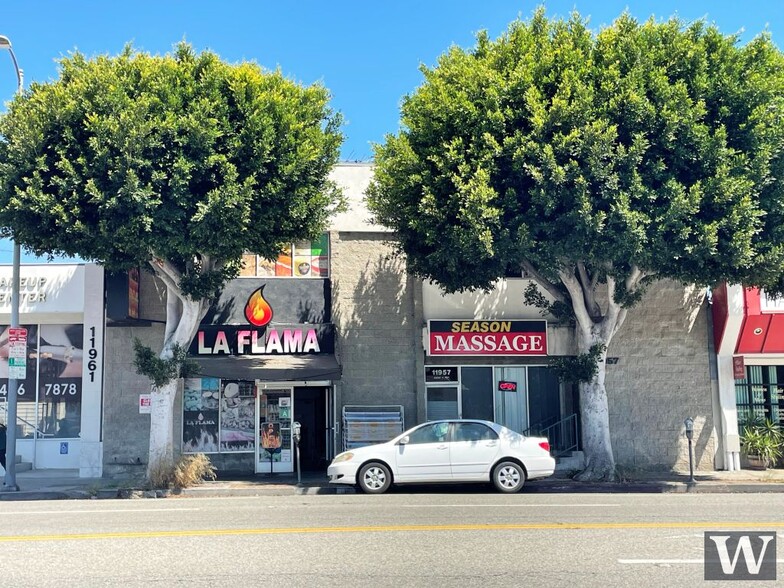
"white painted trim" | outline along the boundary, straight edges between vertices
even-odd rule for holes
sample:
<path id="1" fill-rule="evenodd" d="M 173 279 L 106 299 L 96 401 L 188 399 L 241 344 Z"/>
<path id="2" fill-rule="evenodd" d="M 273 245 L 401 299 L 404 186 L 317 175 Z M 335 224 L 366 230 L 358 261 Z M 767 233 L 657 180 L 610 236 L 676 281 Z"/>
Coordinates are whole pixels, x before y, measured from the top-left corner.
<path id="1" fill-rule="evenodd" d="M 329 380 L 307 381 L 287 381 L 273 382 L 257 380 L 255 382 L 258 389 L 276 389 L 292 387 L 310 387 L 333 386 L 333 381 Z"/>
<path id="2" fill-rule="evenodd" d="M 721 418 L 720 427 L 720 446 L 723 450 L 723 466 L 725 470 L 732 471 L 740 469 L 738 426 L 737 409 L 735 391 L 735 382 L 732 362 L 732 358 L 735 353 L 744 318 L 745 305 L 743 287 L 739 285 L 727 285 L 727 318 L 720 345 L 716 351 L 717 355 L 718 389 L 718 412 Z"/>

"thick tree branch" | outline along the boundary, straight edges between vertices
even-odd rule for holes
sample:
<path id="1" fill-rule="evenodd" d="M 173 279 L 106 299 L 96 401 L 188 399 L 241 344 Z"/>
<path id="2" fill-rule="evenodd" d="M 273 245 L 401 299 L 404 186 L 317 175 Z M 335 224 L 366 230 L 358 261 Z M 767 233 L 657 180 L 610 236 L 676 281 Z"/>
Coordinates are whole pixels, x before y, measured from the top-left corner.
<path id="1" fill-rule="evenodd" d="M 176 329 L 180 322 L 182 313 L 182 301 L 173 292 L 171 288 L 167 286 L 166 315 L 166 319 L 164 339 L 164 349 L 166 349 L 170 346 L 168 345 L 175 333 Z"/>
<path id="2" fill-rule="evenodd" d="M 602 322 L 601 331 L 604 342 L 608 344 L 616 330 L 618 324 L 618 320 L 623 307 L 615 300 L 615 290 L 616 284 L 615 277 L 608 273 L 606 280 L 608 304 L 608 310 Z"/>
<path id="3" fill-rule="evenodd" d="M 608 275 L 607 283 L 608 287 L 608 295 L 609 307 L 606 324 L 603 325 L 602 331 L 607 340 L 611 339 L 624 323 L 627 315 L 627 309 L 618 304 L 615 299 L 615 279 L 610 275 Z M 638 286 L 647 274 L 641 270 L 638 266 L 633 266 L 624 283 L 624 288 L 628 294 L 632 294 L 636 293 Z"/>
<path id="4" fill-rule="evenodd" d="M 633 266 L 631 271 L 629 275 L 626 279 L 625 284 L 626 290 L 631 293 L 635 291 L 637 287 L 646 275 L 638 266 Z"/>
<path id="5" fill-rule="evenodd" d="M 157 277 L 165 284 L 167 296 L 166 305 L 167 311 L 162 356 L 168 355 L 171 348 L 171 343 L 177 340 L 178 330 L 182 322 L 184 306 L 187 302 L 181 290 L 179 282 L 182 274 L 168 261 L 158 256 L 153 253 L 150 264 Z"/>
<path id="6" fill-rule="evenodd" d="M 575 275 L 573 269 L 562 269 L 558 271 L 560 279 L 569 293 L 571 300 L 571 304 L 574 311 L 578 326 L 587 337 L 590 333 L 591 327 L 593 323 L 585 305 L 583 289 Z"/>
<path id="7" fill-rule="evenodd" d="M 601 315 L 601 310 L 595 298 L 596 272 L 594 272 L 593 278 L 590 277 L 584 263 L 581 260 L 577 265 L 578 274 L 581 282 L 587 310 L 593 319 L 598 319 Z"/>
<path id="8" fill-rule="evenodd" d="M 152 258 L 149 262 L 157 277 L 162 280 L 168 289 L 172 289 L 178 298 L 183 301 L 185 298 L 180 288 L 181 274 L 169 261 L 153 253 Z"/>
<path id="9" fill-rule="evenodd" d="M 566 303 L 567 301 L 565 297 L 558 287 L 540 273 L 530 262 L 523 260 L 521 263 L 523 269 L 536 280 L 538 284 L 542 286 L 555 300 Z"/>

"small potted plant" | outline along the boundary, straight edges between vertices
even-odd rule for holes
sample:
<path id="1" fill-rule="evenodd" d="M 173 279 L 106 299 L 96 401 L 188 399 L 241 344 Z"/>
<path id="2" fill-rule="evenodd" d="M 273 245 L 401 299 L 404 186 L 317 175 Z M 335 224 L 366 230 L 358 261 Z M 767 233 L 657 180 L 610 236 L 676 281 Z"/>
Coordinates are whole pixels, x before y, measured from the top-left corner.
<path id="1" fill-rule="evenodd" d="M 778 425 L 769 420 L 758 420 L 743 425 L 741 435 L 741 449 L 750 469 L 766 469 L 774 465 L 783 456 L 784 437 Z"/>

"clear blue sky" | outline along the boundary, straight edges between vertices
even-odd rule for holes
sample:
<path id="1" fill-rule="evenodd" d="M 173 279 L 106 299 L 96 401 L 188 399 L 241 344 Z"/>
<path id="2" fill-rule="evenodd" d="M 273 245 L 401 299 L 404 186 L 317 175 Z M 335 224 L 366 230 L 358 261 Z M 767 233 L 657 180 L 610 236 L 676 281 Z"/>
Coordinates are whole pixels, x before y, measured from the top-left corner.
<path id="1" fill-rule="evenodd" d="M 0 33 L 10 38 L 27 83 L 57 78 L 57 59 L 76 49 L 87 55 L 116 54 L 130 41 L 136 49 L 163 54 L 184 38 L 198 50 L 210 49 L 231 63 L 250 59 L 269 69 L 279 67 L 287 76 L 307 84 L 320 81 L 332 92 L 334 108 L 345 115 L 343 160 L 370 161 L 373 143 L 382 141 L 385 134 L 398 131 L 400 99 L 421 84 L 420 64 L 433 65 L 439 55 L 452 45 L 472 47 L 476 32 L 484 29 L 496 38 L 515 17 L 528 18 L 537 6 L 544 5 L 549 16 L 566 16 L 575 8 L 598 30 L 626 9 L 640 21 L 653 15 L 660 20 L 675 14 L 687 21 L 703 18 L 716 24 L 725 34 L 741 32 L 743 43 L 767 28 L 779 46 L 784 47 L 784 13 L 781 0 L 734 2 L 726 0 L 573 0 L 569 1 L 481 0 L 312 1 L 260 0 L 134 0 L 126 2 L 110 0 L 29 0 L 5 3 L 0 14 Z M 16 80 L 10 58 L 0 55 L 0 103 L 14 95 Z M 0 262 L 10 262 L 10 246 L 0 240 Z"/>

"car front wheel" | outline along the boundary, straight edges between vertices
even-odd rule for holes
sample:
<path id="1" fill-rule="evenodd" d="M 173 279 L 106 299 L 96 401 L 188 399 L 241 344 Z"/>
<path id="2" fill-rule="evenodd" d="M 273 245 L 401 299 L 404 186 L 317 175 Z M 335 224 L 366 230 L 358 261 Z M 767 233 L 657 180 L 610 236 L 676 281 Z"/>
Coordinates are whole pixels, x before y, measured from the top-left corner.
<path id="1" fill-rule="evenodd" d="M 493 469 L 493 482 L 495 486 L 500 492 L 509 493 L 514 493 L 519 491 L 525 483 L 525 471 L 520 465 L 514 462 L 509 461 L 500 463 Z"/>
<path id="2" fill-rule="evenodd" d="M 384 464 L 373 462 L 362 467 L 359 473 L 358 480 L 358 484 L 363 492 L 371 494 L 380 494 L 386 491 L 391 486 L 391 474 L 388 468 Z"/>

